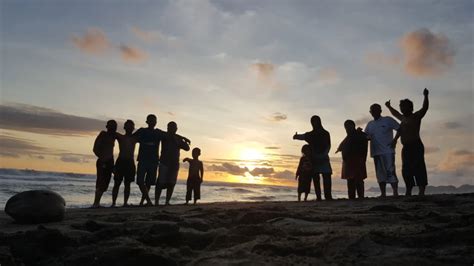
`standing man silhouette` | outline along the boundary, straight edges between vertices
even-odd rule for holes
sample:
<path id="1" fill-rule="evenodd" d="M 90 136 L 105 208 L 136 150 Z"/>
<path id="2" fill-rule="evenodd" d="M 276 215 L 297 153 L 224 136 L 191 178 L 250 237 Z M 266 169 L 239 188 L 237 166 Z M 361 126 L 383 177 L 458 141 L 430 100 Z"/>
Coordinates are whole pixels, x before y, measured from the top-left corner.
<path id="1" fill-rule="evenodd" d="M 107 131 L 101 131 L 97 137 L 94 143 L 93 150 L 94 154 L 98 157 L 96 164 L 97 174 L 95 195 L 94 202 L 92 206 L 94 208 L 100 207 L 100 201 L 103 194 L 108 188 L 114 167 L 114 163 L 113 152 L 116 136 L 117 124 L 115 120 L 108 120 L 106 126 Z"/>
<path id="2" fill-rule="evenodd" d="M 140 128 L 134 133 L 140 145 L 137 159 L 138 163 L 137 170 L 137 183 L 142 194 L 140 205 L 143 205 L 145 200 L 147 206 L 153 205 L 149 196 L 149 191 L 152 185 L 154 185 L 156 179 L 159 160 L 158 152 L 161 139 L 159 134 L 154 130 L 157 123 L 157 117 L 153 114 L 149 114 L 146 119 L 147 128 Z"/>
<path id="3" fill-rule="evenodd" d="M 401 114 L 390 105 L 390 100 L 386 102 L 386 106 L 395 117 L 401 121 L 400 128 L 393 142 L 393 146 L 395 146 L 400 136 L 403 147 L 402 152 L 402 173 L 406 186 L 406 195 L 410 197 L 413 186 L 419 186 L 419 195 L 424 195 L 427 184 L 427 173 L 424 155 L 424 146 L 420 136 L 421 121 L 428 109 L 429 105 L 428 94 L 429 96 L 429 91 L 425 88 L 423 92 L 424 99 L 422 108 L 413 114 L 413 102 L 408 99 L 400 100 L 400 108 Z"/>
<path id="4" fill-rule="evenodd" d="M 305 141 L 311 146 L 313 165 L 314 169 L 313 182 L 316 192 L 317 200 L 321 200 L 320 175 L 323 177 L 324 195 L 326 200 L 332 200 L 331 189 L 331 180 L 332 170 L 329 157 L 329 152 L 331 147 L 330 134 L 323 127 L 319 116 L 315 115 L 311 117 L 311 123 L 314 130 L 301 134 L 295 133 L 292 139 Z"/>
<path id="5" fill-rule="evenodd" d="M 377 179 L 381 192 L 381 197 L 386 197 L 386 185 L 387 183 L 391 184 L 394 196 L 398 196 L 398 180 L 395 169 L 395 151 L 392 146 L 393 136 L 393 130 L 399 130 L 399 125 L 393 118 L 381 116 L 382 111 L 380 105 L 375 103 L 370 106 L 370 112 L 374 119 L 367 124 L 365 130 L 364 130 L 370 141 L 370 147 L 371 155 L 374 159 L 374 161 Z"/>

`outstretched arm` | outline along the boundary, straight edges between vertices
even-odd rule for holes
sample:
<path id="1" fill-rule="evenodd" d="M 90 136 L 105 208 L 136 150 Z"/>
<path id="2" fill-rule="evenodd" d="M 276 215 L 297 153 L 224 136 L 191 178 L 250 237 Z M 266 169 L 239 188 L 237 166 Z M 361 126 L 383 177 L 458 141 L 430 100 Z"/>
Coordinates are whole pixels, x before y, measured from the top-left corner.
<path id="1" fill-rule="evenodd" d="M 190 162 L 191 160 L 191 159 L 186 157 L 186 158 L 183 159 L 183 162 Z"/>
<path id="2" fill-rule="evenodd" d="M 305 134 L 298 134 L 296 131 L 293 137 L 294 140 L 305 140 Z"/>
<path id="3" fill-rule="evenodd" d="M 190 149 L 190 147 L 187 141 L 181 137 L 179 135 L 178 137 L 179 147 L 184 150 L 187 151 L 191 150 Z"/>
<path id="4" fill-rule="evenodd" d="M 403 115 L 400 113 L 395 109 L 391 106 L 390 100 L 388 100 L 385 104 L 387 108 L 388 108 L 392 115 L 401 121 L 403 119 Z"/>
<path id="5" fill-rule="evenodd" d="M 428 98 L 429 92 L 426 87 L 423 92 L 424 98 L 423 104 L 422 108 L 418 111 L 422 118 L 423 117 L 424 117 L 429 107 L 429 100 Z"/>

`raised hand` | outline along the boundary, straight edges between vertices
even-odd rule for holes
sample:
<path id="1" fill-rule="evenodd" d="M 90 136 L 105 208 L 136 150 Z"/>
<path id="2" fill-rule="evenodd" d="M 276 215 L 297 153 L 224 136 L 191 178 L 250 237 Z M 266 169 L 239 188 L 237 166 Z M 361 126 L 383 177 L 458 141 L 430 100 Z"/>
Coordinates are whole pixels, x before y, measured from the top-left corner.
<path id="1" fill-rule="evenodd" d="M 423 91 L 423 95 L 426 96 L 430 95 L 429 94 L 429 91 L 426 87 Z"/>
<path id="2" fill-rule="evenodd" d="M 293 139 L 297 139 L 296 138 L 298 134 L 296 131 L 293 137 Z"/>
<path id="3" fill-rule="evenodd" d="M 387 100 L 389 101 L 385 102 L 385 106 L 387 107 L 391 107 L 391 103 L 389 102 L 392 100 Z"/>

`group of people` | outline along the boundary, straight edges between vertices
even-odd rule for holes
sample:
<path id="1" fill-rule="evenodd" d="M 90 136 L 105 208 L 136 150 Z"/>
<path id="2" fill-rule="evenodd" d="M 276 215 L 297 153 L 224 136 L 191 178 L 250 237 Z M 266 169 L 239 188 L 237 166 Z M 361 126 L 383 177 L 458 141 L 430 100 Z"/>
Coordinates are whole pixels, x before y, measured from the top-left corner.
<path id="1" fill-rule="evenodd" d="M 101 131 L 94 142 L 93 152 L 98 158 L 96 163 L 97 173 L 95 197 L 92 207 L 99 208 L 102 195 L 107 190 L 113 173 L 114 179 L 114 184 L 112 192 L 112 206 L 116 205 L 120 185 L 124 181 L 124 206 L 127 206 L 130 193 L 130 187 L 136 176 L 136 181 L 142 194 L 140 205 L 153 206 L 149 193 L 151 188 L 155 184 L 155 198 L 154 205 L 159 205 L 159 200 L 163 189 L 166 189 L 166 206 L 170 202 L 177 180 L 180 163 L 180 150 L 189 151 L 191 140 L 176 133 L 178 128 L 176 123 L 172 121 L 167 124 L 167 132 L 156 128 L 157 120 L 155 115 L 151 114 L 146 117 L 147 127 L 138 129 L 134 133 L 135 127 L 133 120 L 127 120 L 124 124 L 125 135 L 117 132 L 117 121 L 109 120 L 106 125 L 106 131 Z M 201 152 L 199 148 L 193 148 L 192 153 L 192 158 L 186 158 L 182 161 L 190 164 L 187 183 L 186 204 L 190 201 L 194 193 L 194 204 L 200 197 L 200 186 L 203 180 L 204 169 L 203 164 L 199 159 Z M 116 139 L 119 145 L 119 157 L 114 162 L 114 148 Z M 137 158 L 138 164 L 136 168 L 134 158 L 136 143 L 140 144 Z M 159 153 L 161 143 L 161 153 Z"/>
<path id="2" fill-rule="evenodd" d="M 398 196 L 398 180 L 395 165 L 395 147 L 400 137 L 402 144 L 402 174 L 406 187 L 406 196 L 411 195 L 414 186 L 419 186 L 419 195 L 424 195 L 427 184 L 427 174 L 424 156 L 424 146 L 420 137 L 420 131 L 421 121 L 428 109 L 429 105 L 428 95 L 429 91 L 425 88 L 423 92 L 424 98 L 422 108 L 414 113 L 413 101 L 406 99 L 400 101 L 400 112 L 391 106 L 390 100 L 384 104 L 394 117 L 398 119 L 400 123 L 391 117 L 381 115 L 382 111 L 381 105 L 375 103 L 370 106 L 370 113 L 374 119 L 366 125 L 364 130 L 357 128 L 354 120 L 345 120 L 344 125 L 347 135 L 337 148 L 336 153 L 342 152 L 342 165 L 341 178 L 347 180 L 348 195 L 349 199 L 360 198 L 364 198 L 364 181 L 367 177 L 366 163 L 368 146 L 370 141 L 370 153 L 374 160 L 376 177 L 379 185 L 382 197 L 386 197 L 386 187 L 387 183 L 391 185 L 394 196 Z M 327 200 L 332 199 L 331 190 L 331 180 L 332 170 L 329 158 L 329 152 L 331 147 L 330 134 L 323 127 L 319 116 L 313 116 L 310 121 L 314 130 L 301 134 L 295 133 L 293 139 L 308 142 L 301 148 L 302 155 L 294 178 L 298 180 L 298 200 L 300 201 L 303 193 L 306 202 L 313 180 L 317 200 L 321 200 L 320 178 L 323 178 L 324 195 Z M 393 131 L 397 131 L 394 138 Z"/>
<path id="3" fill-rule="evenodd" d="M 108 120 L 105 131 L 101 131 L 95 141 L 93 151 L 98 158 L 96 163 L 97 171 L 96 189 L 93 207 L 99 207 L 102 195 L 108 188 L 112 175 L 114 176 L 114 184 L 112 194 L 112 206 L 115 206 L 121 182 L 125 182 L 124 197 L 124 206 L 128 205 L 131 184 L 135 179 L 142 194 L 140 205 L 153 206 L 149 193 L 151 188 L 155 184 L 155 198 L 154 205 L 158 205 L 162 190 L 166 189 L 166 205 L 169 204 L 176 184 L 180 163 L 180 150 L 189 151 L 191 141 L 187 138 L 177 134 L 177 124 L 172 121 L 168 123 L 166 132 L 156 128 L 157 118 L 151 113 L 146 119 L 147 127 L 136 130 L 133 120 L 127 120 L 124 124 L 125 134 L 118 133 L 116 120 Z M 371 156 L 374 160 L 376 175 L 382 197 L 386 196 L 386 183 L 391 185 L 394 196 L 398 196 L 398 180 L 395 168 L 395 147 L 400 137 L 402 144 L 402 173 L 406 188 L 406 195 L 411 195 L 413 186 L 419 186 L 419 195 L 424 195 L 427 182 L 427 174 L 424 156 L 424 147 L 420 137 L 421 121 L 428 109 L 429 103 L 428 96 L 429 92 L 425 87 L 423 107 L 414 113 L 413 102 L 408 99 L 400 100 L 400 112 L 391 106 L 390 100 L 384 104 L 399 123 L 391 117 L 381 115 L 382 111 L 381 105 L 375 103 L 370 106 L 370 113 L 373 118 L 364 129 L 358 128 L 353 120 L 345 120 L 344 127 L 347 135 L 337 148 L 336 153 L 342 152 L 342 165 L 341 178 L 347 180 L 348 195 L 349 199 L 364 198 L 364 181 L 367 177 L 366 163 L 369 141 Z M 322 200 L 320 184 L 321 175 L 323 180 L 324 196 L 326 200 L 332 199 L 331 190 L 331 181 L 332 170 L 329 155 L 331 145 L 330 134 L 322 125 L 320 117 L 316 115 L 310 118 L 313 130 L 302 134 L 295 133 L 293 139 L 308 142 L 301 148 L 302 155 L 294 178 L 298 180 L 298 199 L 300 202 L 303 193 L 305 202 L 311 190 L 311 180 L 313 182 L 317 200 Z M 199 159 L 201 152 L 199 148 L 193 148 L 191 158 L 185 158 L 183 162 L 189 162 L 189 172 L 187 181 L 186 204 L 190 201 L 194 193 L 194 204 L 200 197 L 200 188 L 204 173 L 203 164 Z M 116 139 L 119 144 L 119 157 L 114 161 L 114 146 Z M 134 154 L 136 143 L 140 144 L 137 158 L 138 164 L 135 168 Z M 159 155 L 160 143 L 162 151 Z M 392 131 L 396 131 L 395 138 Z"/>

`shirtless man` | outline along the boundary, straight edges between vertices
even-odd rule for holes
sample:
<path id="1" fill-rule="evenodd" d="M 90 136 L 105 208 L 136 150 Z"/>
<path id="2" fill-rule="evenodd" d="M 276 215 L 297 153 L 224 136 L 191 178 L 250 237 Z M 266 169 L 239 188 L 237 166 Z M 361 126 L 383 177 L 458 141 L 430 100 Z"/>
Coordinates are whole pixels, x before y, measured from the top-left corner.
<path id="1" fill-rule="evenodd" d="M 107 131 L 101 131 L 97 137 L 94 143 L 93 152 L 98 158 L 96 164 L 97 174 L 95 195 L 94 202 L 92 206 L 94 208 L 100 207 L 100 201 L 103 194 L 108 188 L 113 170 L 114 164 L 113 152 L 115 141 L 116 136 L 117 124 L 115 120 L 109 120 L 106 125 Z"/>
<path id="2" fill-rule="evenodd" d="M 424 146 L 420 137 L 420 131 L 421 121 L 428 109 L 429 105 L 428 94 L 429 96 L 429 91 L 425 88 L 423 92 L 424 99 L 422 108 L 418 111 L 413 113 L 413 103 L 408 98 L 400 101 L 400 113 L 390 105 L 390 100 L 386 102 L 386 106 L 395 117 L 401 121 L 400 128 L 393 142 L 393 146 L 395 146 L 400 136 L 403 147 L 402 152 L 402 173 L 406 186 L 406 195 L 410 197 L 413 186 L 419 186 L 419 195 L 424 195 L 427 182 L 427 174 L 424 156 Z"/>
<path id="3" fill-rule="evenodd" d="M 115 164 L 114 181 L 114 185 L 112 193 L 112 207 L 116 206 L 116 201 L 122 180 L 124 181 L 124 206 L 128 206 L 128 200 L 130 193 L 130 184 L 134 181 L 135 177 L 136 169 L 134 161 L 134 154 L 135 148 L 137 141 L 136 137 L 132 136 L 134 129 L 134 122 L 131 120 L 127 120 L 124 124 L 125 135 L 117 133 L 116 137 L 118 141 L 120 150 L 118 158 Z"/>

